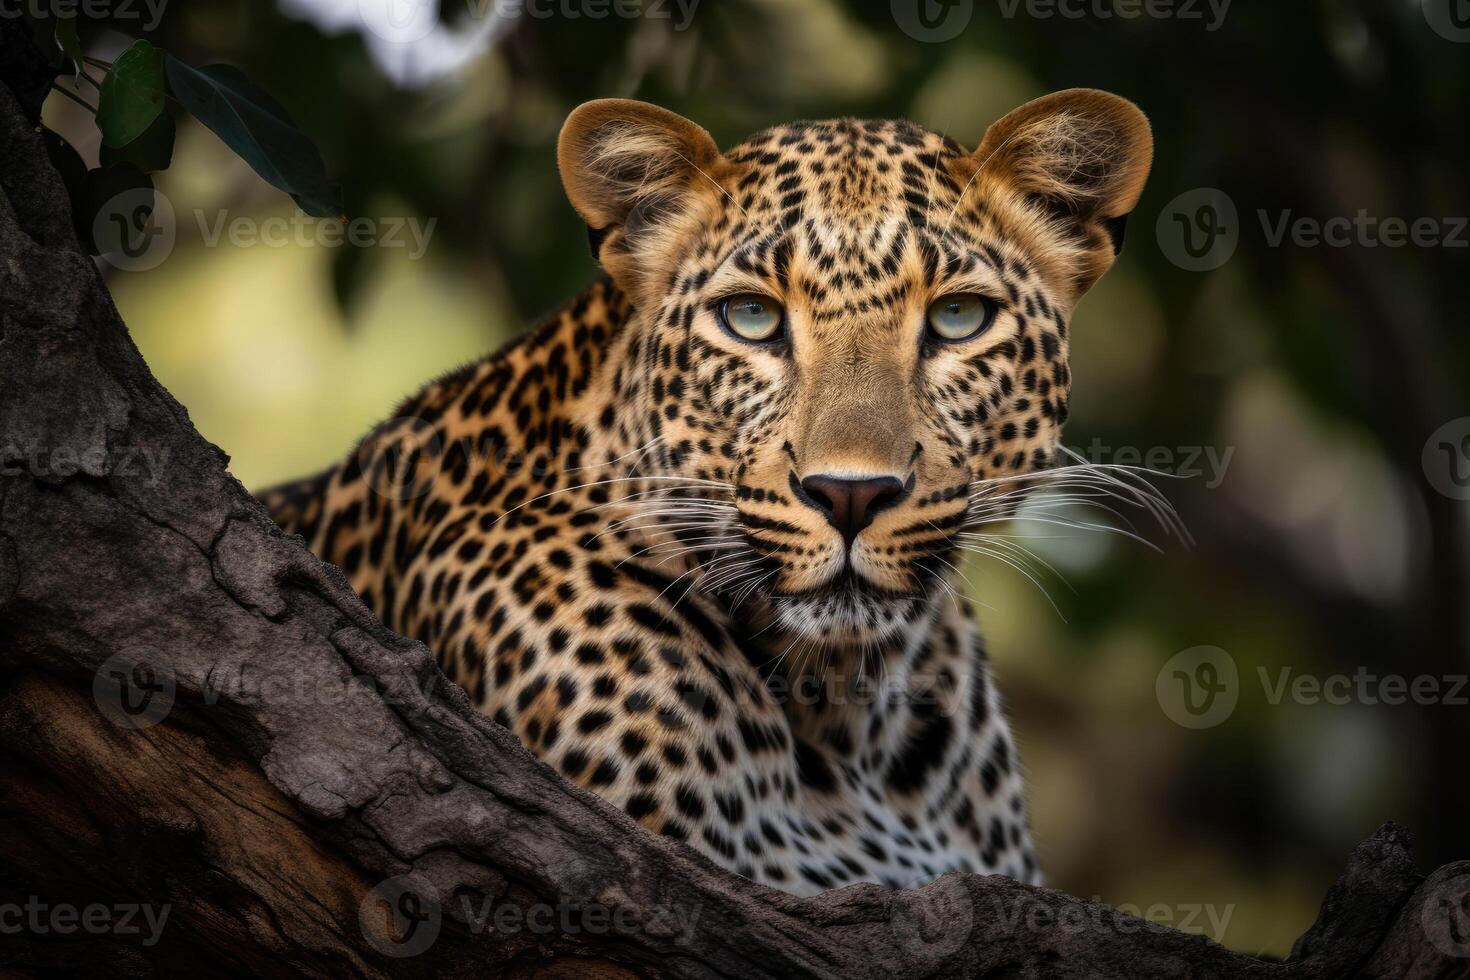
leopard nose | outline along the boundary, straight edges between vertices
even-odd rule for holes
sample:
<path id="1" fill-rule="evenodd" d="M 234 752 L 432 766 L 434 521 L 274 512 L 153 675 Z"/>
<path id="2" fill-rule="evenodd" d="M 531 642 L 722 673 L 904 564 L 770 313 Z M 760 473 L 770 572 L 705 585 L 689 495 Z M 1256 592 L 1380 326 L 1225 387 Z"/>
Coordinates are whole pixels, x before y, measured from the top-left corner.
<path id="1" fill-rule="evenodd" d="M 852 479 L 823 475 L 813 475 L 800 481 L 801 497 L 804 502 L 823 513 L 827 519 L 841 534 L 849 547 L 861 531 L 872 523 L 877 513 L 900 502 L 912 488 L 894 476 Z"/>

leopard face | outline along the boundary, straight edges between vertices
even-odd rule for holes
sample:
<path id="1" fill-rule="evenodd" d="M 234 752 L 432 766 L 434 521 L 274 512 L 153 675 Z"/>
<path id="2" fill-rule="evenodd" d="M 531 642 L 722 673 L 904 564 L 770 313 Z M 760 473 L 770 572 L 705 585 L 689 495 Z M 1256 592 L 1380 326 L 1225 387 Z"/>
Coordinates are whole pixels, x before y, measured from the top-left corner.
<path id="1" fill-rule="evenodd" d="M 1147 123 L 1131 103 L 1104 93 L 1074 89 L 1029 103 L 995 124 L 975 150 L 906 122 L 842 120 L 777 126 L 720 153 L 703 129 L 660 108 L 617 100 L 589 103 L 569 118 L 558 152 L 568 195 L 587 222 L 600 260 L 633 302 L 627 365 L 615 380 L 609 410 L 656 484 L 639 502 L 640 528 L 668 531 L 678 552 L 700 564 L 705 580 L 761 627 L 836 650 L 880 643 L 913 624 L 954 567 L 960 538 L 975 511 L 1010 508 L 1026 487 L 1016 479 L 1053 463 L 1068 408 L 1068 320 L 1077 300 L 1111 263 L 1148 169 L 1152 149 Z"/>

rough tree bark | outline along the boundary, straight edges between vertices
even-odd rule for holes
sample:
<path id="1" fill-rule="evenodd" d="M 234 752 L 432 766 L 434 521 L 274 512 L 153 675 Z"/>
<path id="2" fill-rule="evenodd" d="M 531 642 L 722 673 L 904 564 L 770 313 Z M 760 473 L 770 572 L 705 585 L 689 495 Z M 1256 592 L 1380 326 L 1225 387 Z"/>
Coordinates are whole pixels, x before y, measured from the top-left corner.
<path id="1" fill-rule="evenodd" d="M 1451 864 L 1422 879 L 1408 856 L 1408 834 L 1388 825 L 1360 846 L 1287 962 L 1266 962 L 1078 898 L 996 877 L 949 875 L 921 889 L 895 892 L 864 884 L 801 900 L 725 873 L 685 847 L 653 835 L 533 759 L 510 733 L 476 713 L 423 647 L 379 625 L 339 576 L 275 527 L 140 359 L 93 264 L 76 244 L 66 197 L 35 127 L 45 87 L 12 46 L 13 23 L 0 26 L 0 343 L 0 908 L 108 905 L 109 928 L 66 933 L 51 919 L 17 933 L 0 913 L 0 972 L 148 975 L 186 970 L 269 975 L 288 969 L 310 976 L 828 976 L 1420 978 L 1470 975 L 1470 863 Z M 160 939 L 121 927 L 125 903 L 169 908 Z"/>

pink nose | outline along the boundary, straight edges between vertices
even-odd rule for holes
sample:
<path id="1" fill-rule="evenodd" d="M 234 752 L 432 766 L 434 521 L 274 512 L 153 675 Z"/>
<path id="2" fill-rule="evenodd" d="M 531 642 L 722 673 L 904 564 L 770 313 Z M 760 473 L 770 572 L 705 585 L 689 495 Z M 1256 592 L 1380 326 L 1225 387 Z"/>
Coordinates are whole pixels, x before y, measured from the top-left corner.
<path id="1" fill-rule="evenodd" d="M 841 534 L 849 547 L 861 531 L 872 523 L 877 513 L 896 504 L 908 494 L 904 482 L 892 476 L 872 478 L 850 479 L 816 474 L 800 481 L 804 502 L 823 513 L 827 519 Z"/>

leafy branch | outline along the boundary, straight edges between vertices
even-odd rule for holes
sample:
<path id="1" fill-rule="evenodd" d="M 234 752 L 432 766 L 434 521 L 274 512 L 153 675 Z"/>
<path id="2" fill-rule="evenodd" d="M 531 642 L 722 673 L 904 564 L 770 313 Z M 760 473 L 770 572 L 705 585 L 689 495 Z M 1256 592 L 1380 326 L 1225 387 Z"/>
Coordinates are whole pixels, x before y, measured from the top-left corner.
<path id="1" fill-rule="evenodd" d="M 70 191 L 78 236 L 94 254 L 111 250 L 99 229 L 115 227 L 106 217 L 115 198 L 127 192 L 129 201 L 152 200 L 154 174 L 167 169 L 172 161 L 177 128 L 170 101 L 212 131 L 264 180 L 289 195 L 308 216 L 344 219 L 341 186 L 329 180 L 321 154 L 312 140 L 297 127 L 283 107 L 232 66 L 217 64 L 196 68 L 140 38 L 110 62 L 83 54 L 74 18 L 39 18 L 28 14 L 32 38 L 50 58 L 58 52 L 70 61 L 75 80 L 87 82 L 97 90 L 97 105 L 92 105 L 73 87 L 53 82 L 52 89 L 87 110 L 93 117 L 102 136 L 98 168 L 88 169 L 75 149 L 57 134 L 47 132 L 47 146 Z M 87 67 L 103 72 L 100 82 L 87 73 Z"/>

